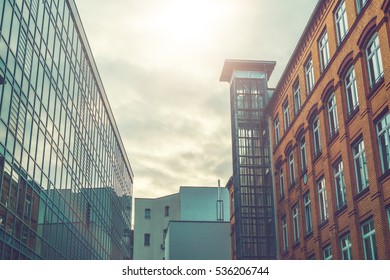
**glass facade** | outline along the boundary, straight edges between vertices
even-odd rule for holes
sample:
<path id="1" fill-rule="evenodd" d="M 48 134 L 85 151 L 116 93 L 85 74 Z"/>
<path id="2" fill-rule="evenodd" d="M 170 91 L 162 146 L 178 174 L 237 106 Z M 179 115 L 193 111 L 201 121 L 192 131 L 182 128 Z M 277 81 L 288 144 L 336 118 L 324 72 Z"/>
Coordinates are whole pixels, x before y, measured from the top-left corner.
<path id="1" fill-rule="evenodd" d="M 273 188 L 271 166 L 270 147 L 269 126 L 265 108 L 270 96 L 267 86 L 267 80 L 274 67 L 274 62 L 261 62 L 226 60 L 221 77 L 221 80 L 230 82 L 231 117 L 232 129 L 233 175 L 234 186 L 232 203 L 234 203 L 234 226 L 235 236 L 233 241 L 235 245 L 235 254 L 234 258 L 242 260 L 257 259 L 276 259 L 275 218 L 273 204 Z"/>
<path id="2" fill-rule="evenodd" d="M 0 259 L 127 259 L 131 258 L 130 243 L 133 173 L 117 128 L 73 0 L 21 0 L 17 1 L 3 0 L 0 4 L 0 75 L 4 80 L 0 86 Z"/>

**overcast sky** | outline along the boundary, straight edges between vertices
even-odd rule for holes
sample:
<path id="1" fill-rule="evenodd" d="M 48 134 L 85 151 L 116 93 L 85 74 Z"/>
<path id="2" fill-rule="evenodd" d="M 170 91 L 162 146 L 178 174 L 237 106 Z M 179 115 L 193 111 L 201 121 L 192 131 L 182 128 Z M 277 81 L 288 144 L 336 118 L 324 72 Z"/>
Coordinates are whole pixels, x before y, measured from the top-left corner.
<path id="1" fill-rule="evenodd" d="M 135 175 L 134 197 L 157 197 L 178 192 L 180 186 L 216 186 L 219 178 L 223 187 L 232 174 L 230 110 L 228 84 L 218 82 L 225 59 L 248 59 L 275 60 L 277 64 L 269 83 L 270 88 L 276 85 L 318 0 L 116 0 L 75 0 L 125 147 Z"/>

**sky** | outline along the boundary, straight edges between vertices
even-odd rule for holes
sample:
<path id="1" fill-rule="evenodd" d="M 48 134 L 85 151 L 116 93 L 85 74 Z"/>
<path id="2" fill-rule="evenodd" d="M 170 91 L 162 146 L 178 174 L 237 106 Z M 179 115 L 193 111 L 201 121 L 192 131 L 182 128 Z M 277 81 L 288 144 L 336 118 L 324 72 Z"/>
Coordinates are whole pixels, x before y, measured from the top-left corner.
<path id="1" fill-rule="evenodd" d="M 299 39 L 318 0 L 136 0 L 76 0 L 79 13 L 128 156 L 134 173 L 134 197 L 153 198 L 178 193 L 180 186 L 216 186 L 219 178 L 223 188 L 232 174 L 231 131 L 229 93 L 228 84 L 218 81 L 225 59 L 274 60 L 277 64 L 269 82 L 269 87 L 275 87 Z"/>

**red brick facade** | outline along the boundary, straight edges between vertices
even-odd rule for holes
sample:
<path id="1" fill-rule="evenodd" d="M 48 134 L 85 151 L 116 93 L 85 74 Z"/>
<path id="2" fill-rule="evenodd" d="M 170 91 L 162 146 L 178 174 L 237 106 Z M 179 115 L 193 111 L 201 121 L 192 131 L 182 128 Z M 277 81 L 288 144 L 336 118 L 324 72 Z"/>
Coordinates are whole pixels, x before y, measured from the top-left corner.
<path id="1" fill-rule="evenodd" d="M 280 259 L 322 259 L 326 258 L 341 259 L 349 256 L 353 259 L 363 259 L 367 258 L 390 259 L 390 170 L 387 163 L 390 144 L 379 140 L 380 129 L 390 118 L 390 0 L 321 0 L 318 4 L 277 86 L 268 108 L 271 117 L 270 126 L 273 159 L 279 251 Z M 295 108 L 298 104 L 293 87 L 299 83 L 300 108 L 295 113 Z M 314 74 L 314 82 L 311 91 L 307 82 L 310 78 L 310 58 Z M 302 166 L 302 153 L 303 139 L 305 144 L 306 168 Z M 275 122 L 279 119 L 279 140 L 276 144 Z M 388 122 L 383 134 L 389 141 L 390 127 Z M 282 170 L 283 196 L 280 184 L 280 170 Z M 290 166 L 293 171 L 295 180 L 291 179 Z M 353 98 L 355 91 L 358 97 Z M 310 207 L 311 213 L 306 212 Z"/>

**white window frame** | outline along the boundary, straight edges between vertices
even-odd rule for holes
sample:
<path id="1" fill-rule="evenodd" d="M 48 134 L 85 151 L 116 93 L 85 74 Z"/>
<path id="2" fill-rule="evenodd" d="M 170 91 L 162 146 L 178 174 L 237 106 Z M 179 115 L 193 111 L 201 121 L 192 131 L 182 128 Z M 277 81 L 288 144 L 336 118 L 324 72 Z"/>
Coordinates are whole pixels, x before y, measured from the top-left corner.
<path id="1" fill-rule="evenodd" d="M 322 178 L 317 182 L 318 191 L 319 207 L 320 221 L 321 223 L 327 220 L 329 216 L 328 211 L 327 197 L 326 190 L 325 180 L 326 179 Z"/>
<path id="2" fill-rule="evenodd" d="M 313 133 L 314 151 L 314 155 L 316 159 L 318 155 L 321 151 L 321 146 L 320 127 L 320 123 L 319 118 L 317 115 L 313 121 L 313 126 L 312 124 L 313 129 Z"/>
<path id="3" fill-rule="evenodd" d="M 307 94 L 310 94 L 312 90 L 314 87 L 315 80 L 314 78 L 314 74 L 313 61 L 311 56 L 307 61 L 304 67 L 305 68 L 305 72 L 306 86 Z"/>
<path id="4" fill-rule="evenodd" d="M 345 76 L 345 80 L 344 78 L 345 83 L 346 97 L 347 97 L 348 111 L 349 115 L 355 111 L 359 104 L 358 98 L 358 94 L 356 80 L 356 76 L 354 66 L 351 66 L 351 67 Z"/>
<path id="5" fill-rule="evenodd" d="M 305 224 L 306 230 L 306 234 L 307 234 L 311 233 L 313 229 L 312 218 L 311 206 L 310 193 L 307 193 L 304 197 L 305 214 L 305 218 L 306 226 Z"/>
<path id="6" fill-rule="evenodd" d="M 334 259 L 332 257 L 332 250 L 331 245 L 326 246 L 323 250 L 323 256 L 324 260 L 330 260 Z"/>
<path id="7" fill-rule="evenodd" d="M 339 5 L 334 14 L 337 39 L 338 45 L 340 45 L 348 32 L 348 22 L 345 1 L 342 1 Z"/>
<path id="8" fill-rule="evenodd" d="M 289 172 L 290 182 L 290 186 L 293 186 L 295 183 L 295 176 L 294 161 L 293 150 L 291 150 L 288 156 L 289 164 Z"/>
<path id="9" fill-rule="evenodd" d="M 305 173 L 307 170 L 307 163 L 306 146 L 305 135 L 303 135 L 300 140 L 299 142 L 300 144 L 300 151 L 301 163 L 302 173 Z"/>
<path id="10" fill-rule="evenodd" d="M 290 120 L 289 105 L 288 100 L 287 98 L 283 104 L 283 113 L 284 127 L 284 131 L 287 131 L 288 127 L 289 129 L 290 124 Z"/>
<path id="11" fill-rule="evenodd" d="M 342 257 L 343 260 L 352 260 L 352 251 L 351 253 L 352 248 L 352 244 L 350 238 L 350 233 L 346 234 L 340 238 L 340 242 Z"/>
<path id="12" fill-rule="evenodd" d="M 364 142 L 361 138 L 361 140 L 353 146 L 354 165 L 355 171 L 356 183 L 357 189 L 359 193 L 365 189 L 369 186 L 368 175 L 364 145 Z"/>
<path id="13" fill-rule="evenodd" d="M 294 244 L 297 244 L 300 240 L 299 223 L 299 212 L 298 205 L 295 205 L 292 210 L 293 222 L 293 226 L 294 240 Z"/>
<path id="14" fill-rule="evenodd" d="M 333 168 L 336 192 L 337 207 L 338 209 L 345 205 L 346 203 L 346 188 L 345 184 L 343 166 L 343 162 L 340 160 L 339 162 L 335 164 Z"/>
<path id="15" fill-rule="evenodd" d="M 356 1 L 357 5 L 357 11 L 359 15 L 361 11 L 364 7 L 368 1 L 369 0 L 358 0 Z"/>
<path id="16" fill-rule="evenodd" d="M 283 251 L 286 252 L 287 252 L 288 248 L 288 232 L 287 221 L 286 216 L 283 216 L 282 219 L 282 228 L 283 244 Z"/>
<path id="17" fill-rule="evenodd" d="M 331 138 L 336 134 L 339 129 L 338 122 L 337 112 L 337 108 L 335 95 L 336 94 L 332 93 L 327 102 L 328 118 L 329 122 L 329 126 L 330 134 Z"/>
<path id="18" fill-rule="evenodd" d="M 283 198 L 284 196 L 284 179 L 283 170 L 283 166 L 281 166 L 279 170 L 279 186 L 280 194 L 280 198 Z"/>
<path id="19" fill-rule="evenodd" d="M 380 47 L 378 34 L 376 32 L 372 37 L 367 45 L 366 50 L 366 56 L 370 82 L 370 86 L 373 87 L 383 76 L 384 75 L 383 66 Z"/>
<path id="20" fill-rule="evenodd" d="M 280 140 L 280 124 L 278 116 L 274 121 L 275 135 L 275 145 L 279 145 L 278 144 Z"/>
<path id="21" fill-rule="evenodd" d="M 328 38 L 328 34 L 326 30 L 324 32 L 318 41 L 319 53 L 320 57 L 320 61 L 321 71 L 323 72 L 324 70 L 327 66 L 330 60 L 330 56 Z"/>
<path id="22" fill-rule="evenodd" d="M 376 126 L 377 135 L 379 152 L 380 156 L 382 173 L 384 173 L 390 170 L 390 112 L 386 112 L 388 113 L 380 119 Z"/>
<path id="23" fill-rule="evenodd" d="M 373 219 L 370 219 L 362 224 L 361 227 L 363 245 L 364 251 L 364 255 L 366 260 L 370 259 L 378 259 L 377 254 L 376 240 L 375 233 L 374 223 Z"/>
<path id="24" fill-rule="evenodd" d="M 293 86 L 294 105 L 294 111 L 296 115 L 299 111 L 301 107 L 301 103 L 300 90 L 299 81 L 297 80 Z"/>

